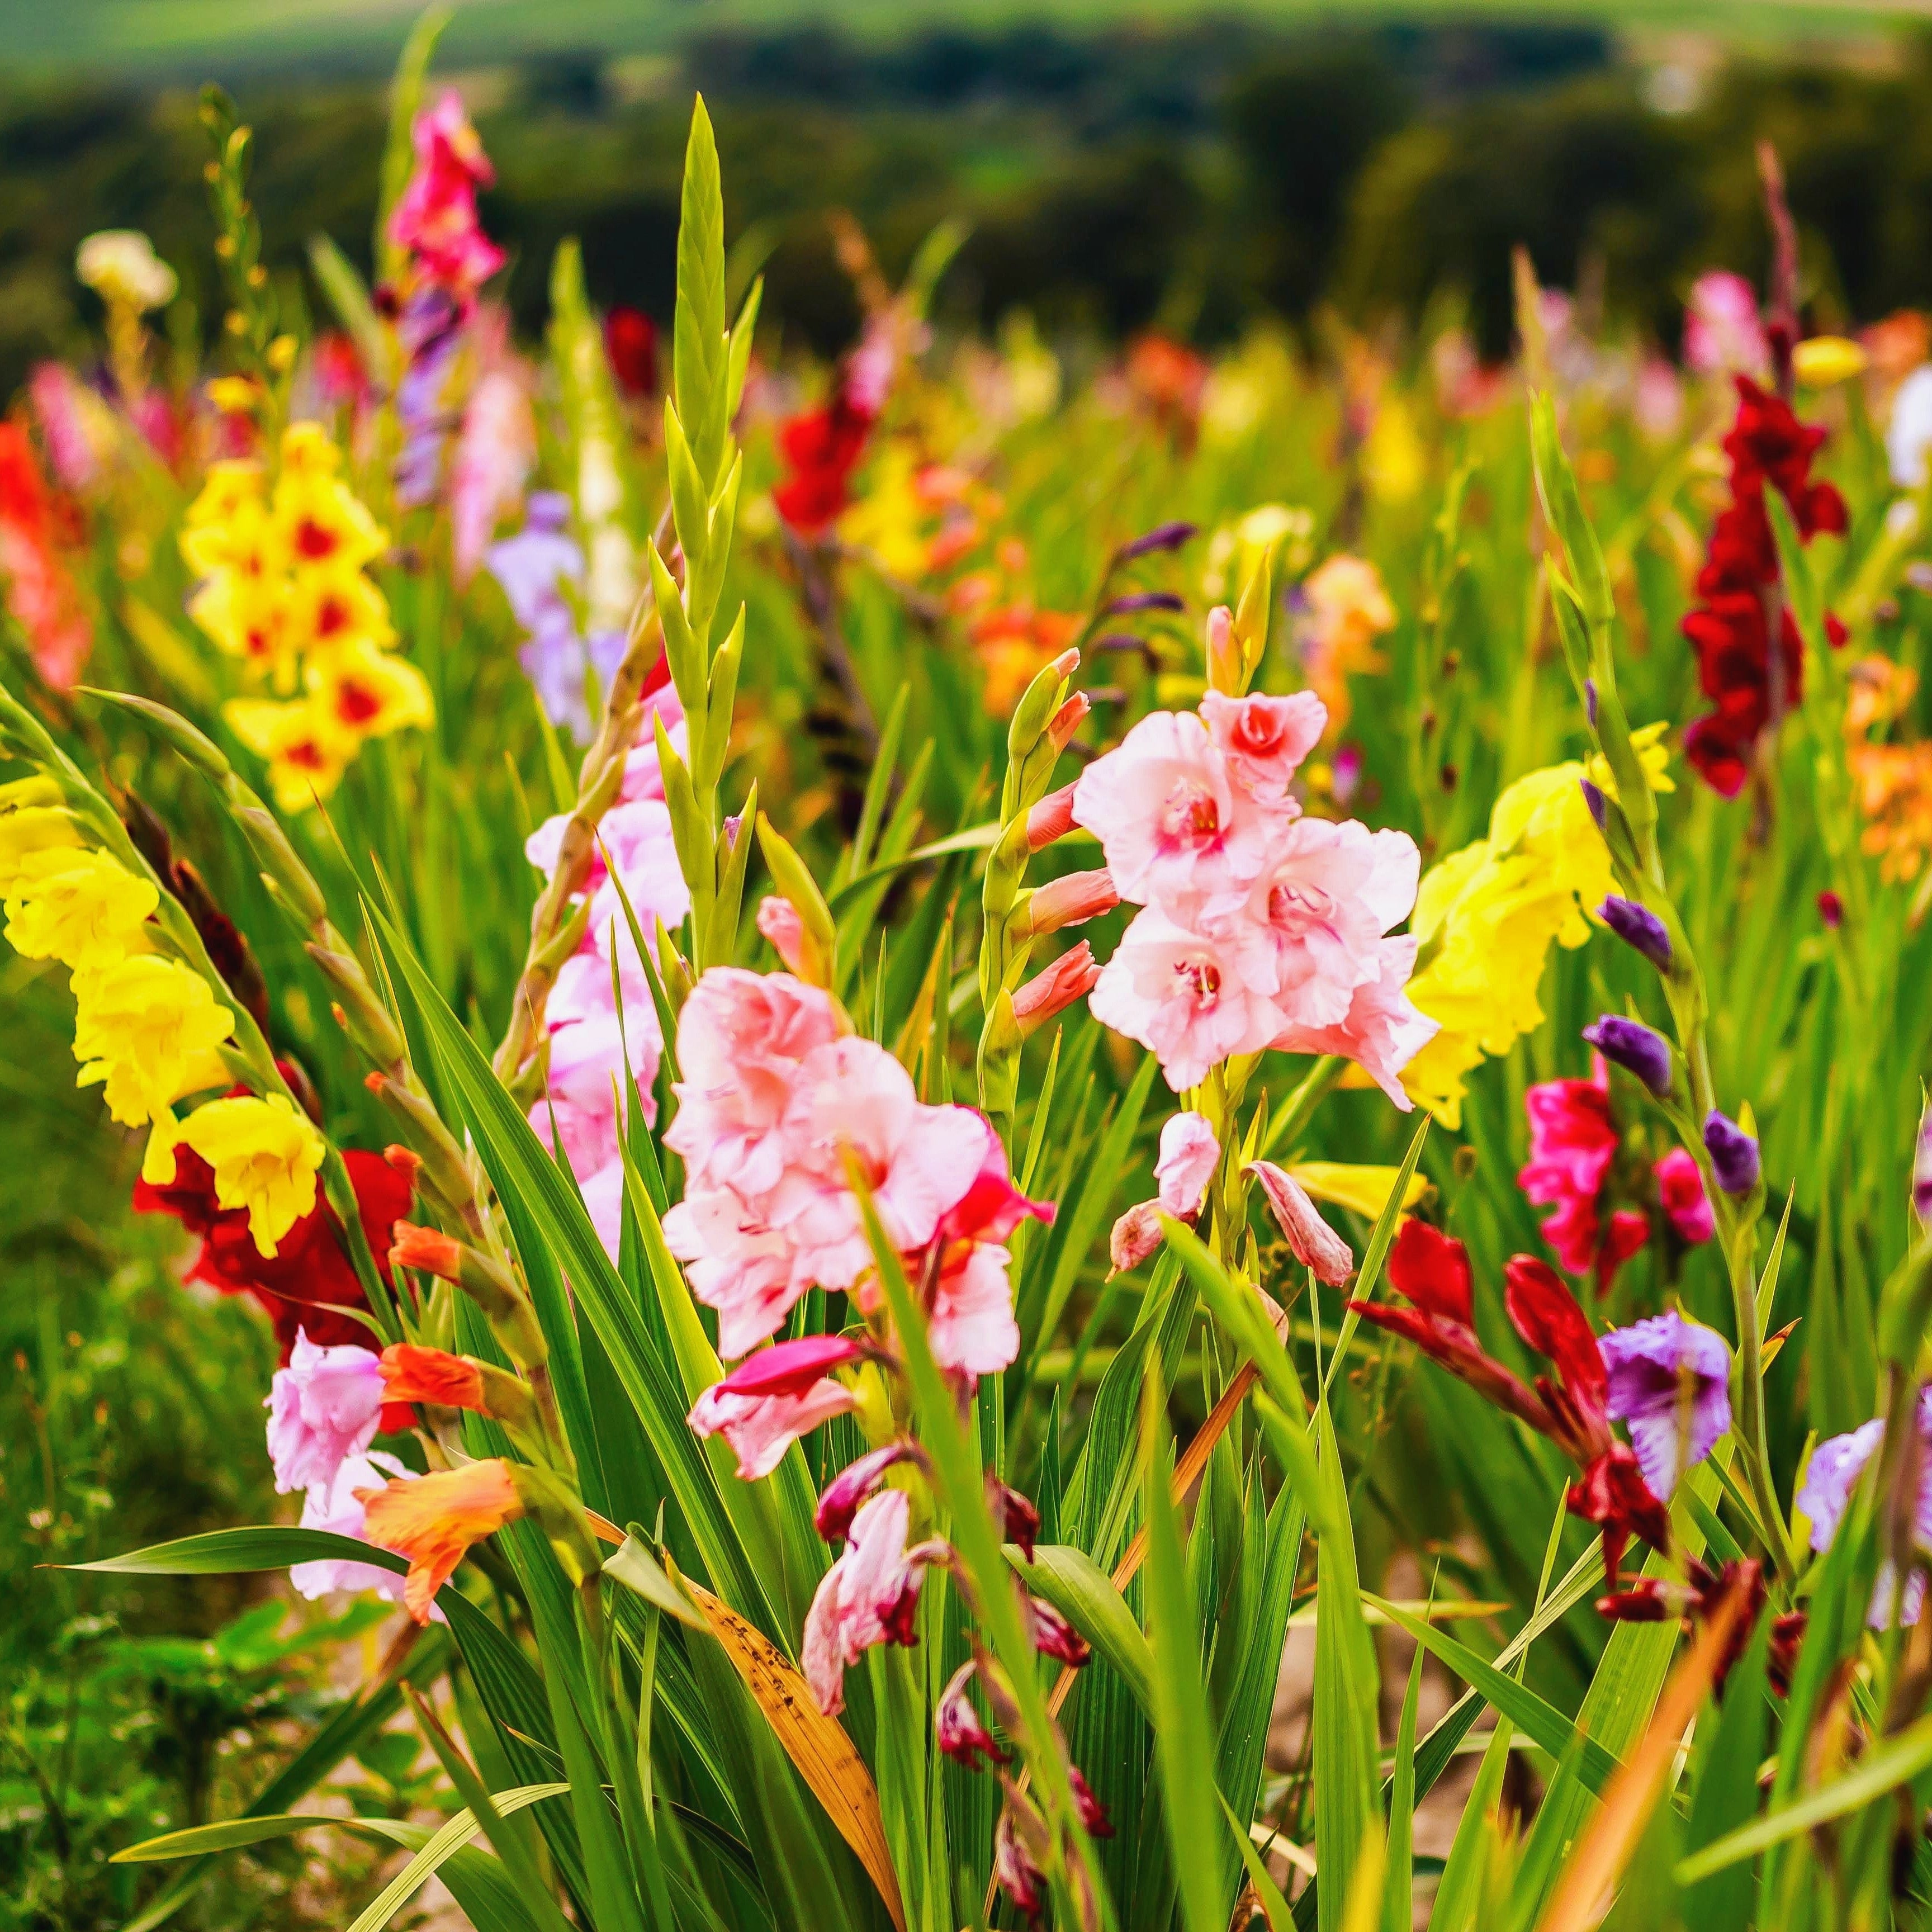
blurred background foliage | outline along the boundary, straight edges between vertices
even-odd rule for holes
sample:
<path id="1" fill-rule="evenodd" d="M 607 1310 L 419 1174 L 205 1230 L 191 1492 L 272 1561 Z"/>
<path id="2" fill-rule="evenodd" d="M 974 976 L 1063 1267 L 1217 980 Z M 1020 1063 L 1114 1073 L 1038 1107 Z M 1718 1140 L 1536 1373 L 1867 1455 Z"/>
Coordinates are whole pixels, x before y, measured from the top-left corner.
<path id="1" fill-rule="evenodd" d="M 1055 335 L 1108 336 L 1154 326 L 1211 344 L 1274 314 L 1305 326 L 1330 305 L 1355 322 L 1418 316 L 1430 299 L 1457 292 L 1486 351 L 1508 346 L 1510 246 L 1524 242 L 1546 284 L 1585 289 L 1670 345 L 1690 278 L 1714 262 L 1755 274 L 1766 251 L 1752 150 L 1767 135 L 1784 154 L 1821 323 L 1932 299 L 1932 38 L 1850 15 L 1840 38 L 1740 44 L 1720 31 L 1618 32 L 1590 20 L 1463 16 L 1294 29 L 1260 14 L 1091 26 L 1052 24 L 916 28 L 892 39 L 819 22 L 725 30 L 693 8 L 675 52 L 626 55 L 589 44 L 490 59 L 488 9 L 453 29 L 450 50 L 478 64 L 457 74 L 500 174 L 483 214 L 517 260 L 508 292 L 522 327 L 541 326 L 555 242 L 582 237 L 593 299 L 668 314 L 676 180 L 688 88 L 701 87 L 716 115 L 740 261 L 768 259 L 768 306 L 794 339 L 824 353 L 850 340 L 858 318 L 824 216 L 841 206 L 858 217 L 893 274 L 944 214 L 971 225 L 963 260 L 949 279 L 940 320 L 989 326 L 1020 307 Z M 166 258 L 207 277 L 200 138 L 188 86 L 134 80 L 99 60 L 16 65 L 0 94 L 0 389 L 11 390 L 35 357 L 74 347 L 92 317 L 69 271 L 77 241 L 104 226 L 144 228 Z M 364 268 L 383 116 L 382 47 L 364 73 L 308 64 L 295 70 L 211 47 L 208 60 L 260 133 L 257 199 L 270 212 L 270 260 L 292 268 L 311 233 L 328 232 Z"/>

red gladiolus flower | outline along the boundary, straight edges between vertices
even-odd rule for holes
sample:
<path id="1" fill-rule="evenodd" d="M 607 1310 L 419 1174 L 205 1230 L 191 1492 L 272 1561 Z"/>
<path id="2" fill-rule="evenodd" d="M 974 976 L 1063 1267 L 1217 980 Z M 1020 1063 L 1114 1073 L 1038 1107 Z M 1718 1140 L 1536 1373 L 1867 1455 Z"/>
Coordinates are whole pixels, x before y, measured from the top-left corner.
<path id="1" fill-rule="evenodd" d="M 628 396 L 640 398 L 654 394 L 657 387 L 657 328 L 650 316 L 635 308 L 621 305 L 613 308 L 606 316 L 604 333 L 606 352 L 614 377 L 620 389 Z"/>
<path id="2" fill-rule="evenodd" d="M 871 414 L 853 405 L 842 393 L 825 406 L 790 418 L 779 429 L 778 445 L 792 473 L 773 491 L 773 502 L 785 522 L 802 536 L 820 535 L 850 502 L 850 481 L 862 456 L 874 419 Z"/>
<path id="3" fill-rule="evenodd" d="M 1799 422 L 1787 402 L 1738 375 L 1739 412 L 1723 446 L 1731 462 L 1732 503 L 1715 520 L 1705 566 L 1696 580 L 1700 604 L 1684 621 L 1683 629 L 1699 655 L 1700 689 L 1716 709 L 1693 722 L 1685 733 L 1686 754 L 1707 782 L 1726 797 L 1735 796 L 1747 780 L 1750 756 L 1764 729 L 1797 703 L 1802 694 L 1802 640 L 1782 594 L 1774 538 L 1763 499 L 1767 485 L 1784 497 L 1802 538 L 1847 528 L 1846 504 L 1832 484 L 1810 479 L 1810 466 L 1827 432 Z M 1827 617 L 1827 638 L 1835 647 L 1846 634 L 1835 618 Z"/>
<path id="4" fill-rule="evenodd" d="M 37 669 L 50 685 L 63 692 L 74 687 L 92 649 L 92 631 L 69 572 L 58 554 L 59 507 L 46 484 L 31 440 L 24 428 L 11 422 L 0 424 L 0 580 L 5 586 L 5 606 L 26 634 Z"/>

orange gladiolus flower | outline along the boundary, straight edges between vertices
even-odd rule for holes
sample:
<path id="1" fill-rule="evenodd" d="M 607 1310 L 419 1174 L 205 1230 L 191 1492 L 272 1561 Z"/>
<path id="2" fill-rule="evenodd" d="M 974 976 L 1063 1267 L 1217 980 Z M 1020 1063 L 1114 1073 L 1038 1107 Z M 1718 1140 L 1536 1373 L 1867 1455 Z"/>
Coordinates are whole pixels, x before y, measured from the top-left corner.
<path id="1" fill-rule="evenodd" d="M 387 1400 L 425 1403 L 442 1407 L 482 1412 L 486 1406 L 481 1366 L 476 1361 L 432 1348 L 409 1343 L 397 1343 L 385 1348 L 380 1362 Z"/>
<path id="2" fill-rule="evenodd" d="M 405 1604 L 419 1623 L 427 1623 L 434 1598 L 472 1544 L 491 1534 L 524 1514 L 524 1503 L 511 1466 L 501 1459 L 488 1459 L 410 1480 L 397 1480 L 381 1488 L 356 1491 L 356 1498 L 366 1506 L 364 1534 L 369 1541 L 410 1559 L 404 1592 Z"/>

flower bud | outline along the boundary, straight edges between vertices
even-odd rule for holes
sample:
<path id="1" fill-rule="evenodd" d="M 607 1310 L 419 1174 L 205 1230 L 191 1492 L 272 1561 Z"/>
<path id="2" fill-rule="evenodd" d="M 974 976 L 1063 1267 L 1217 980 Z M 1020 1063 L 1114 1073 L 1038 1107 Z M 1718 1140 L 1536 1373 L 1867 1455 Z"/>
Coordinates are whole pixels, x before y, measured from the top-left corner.
<path id="1" fill-rule="evenodd" d="M 760 902 L 756 916 L 757 929 L 772 946 L 788 971 L 803 977 L 806 970 L 804 927 L 795 908 L 786 899 L 767 895 Z"/>
<path id="2" fill-rule="evenodd" d="M 1034 1561 L 1035 1546 L 1042 1522 L 1039 1510 L 1027 1496 L 988 1474 L 987 1482 L 989 1504 L 1000 1521 L 1004 1539 L 1017 1545 L 1028 1562 Z"/>
<path id="3" fill-rule="evenodd" d="M 1030 808 L 1025 822 L 1028 847 L 1030 851 L 1037 854 L 1074 830 L 1072 805 L 1076 781 L 1048 795 Z"/>
<path id="4" fill-rule="evenodd" d="M 1056 754 L 1064 752 L 1091 710 L 1090 700 L 1084 692 L 1076 692 L 1070 696 L 1054 714 L 1046 728 L 1046 737 Z"/>
<path id="5" fill-rule="evenodd" d="M 1109 1252 L 1112 1274 L 1125 1273 L 1136 1267 L 1157 1248 L 1163 1238 L 1158 1202 L 1149 1201 L 1134 1204 L 1117 1219 L 1109 1237 Z"/>
<path id="6" fill-rule="evenodd" d="M 1598 911 L 1605 924 L 1622 940 L 1651 961 L 1660 971 L 1668 971 L 1671 964 L 1672 950 L 1666 928 L 1656 914 L 1637 902 L 1613 894 L 1605 899 Z"/>
<path id="7" fill-rule="evenodd" d="M 1016 918 L 1024 930 L 1014 935 L 1016 938 L 1040 936 L 1087 922 L 1114 908 L 1120 902 L 1110 872 L 1105 868 L 1066 874 L 1046 884 L 1030 893 Z"/>
<path id="8" fill-rule="evenodd" d="M 1585 802 L 1599 831 L 1607 831 L 1606 801 L 1601 790 L 1588 779 L 1580 781 Z"/>
<path id="9" fill-rule="evenodd" d="M 1646 1024 L 1620 1016 L 1607 1015 L 1582 1030 L 1582 1036 L 1609 1060 L 1634 1074 L 1656 1097 L 1668 1097 L 1674 1083 L 1674 1069 L 1670 1046 L 1663 1037 Z"/>
<path id="10" fill-rule="evenodd" d="M 1196 534 L 1197 527 L 1193 523 L 1177 520 L 1160 524 L 1140 536 L 1122 545 L 1115 554 L 1115 564 L 1124 563 L 1147 555 L 1178 550 Z"/>
<path id="11" fill-rule="evenodd" d="M 915 1460 L 920 1454 L 910 1443 L 892 1442 L 859 1457 L 829 1483 L 820 1496 L 814 1520 L 819 1534 L 829 1543 L 844 1540 L 849 1537 L 853 1520 L 860 1507 L 878 1490 L 887 1471 L 899 1462 Z"/>
<path id="12" fill-rule="evenodd" d="M 1229 693 L 1238 692 L 1242 687 L 1242 651 L 1234 633 L 1233 614 L 1227 605 L 1215 605 L 1208 614 L 1205 628 L 1204 646 L 1208 684 L 1213 690 Z"/>
<path id="13" fill-rule="evenodd" d="M 1707 1115 L 1703 1126 L 1703 1138 L 1717 1185 L 1727 1195 L 1748 1196 L 1758 1184 L 1762 1168 L 1758 1141 L 1719 1111 L 1713 1108 Z"/>
<path id="14" fill-rule="evenodd" d="M 1012 995 L 1012 1011 L 1022 1037 L 1030 1036 L 1066 1008 L 1087 995 L 1100 979 L 1101 968 L 1084 940 L 1062 956 L 1046 969 L 1016 990 Z"/>
<path id="15" fill-rule="evenodd" d="M 1091 1838 L 1112 1838 L 1115 1831 L 1102 1804 L 1094 1794 L 1078 1766 L 1070 1763 L 1067 1768 L 1078 1818 L 1083 1830 Z"/>
<path id="16" fill-rule="evenodd" d="M 1032 1621 L 1032 1636 L 1035 1650 L 1072 1668 L 1082 1667 L 1090 1658 L 1091 1648 L 1063 1615 L 1044 1600 L 1029 1596 L 1026 1601 Z"/>
<path id="17" fill-rule="evenodd" d="M 969 1658 L 949 1682 L 934 1708 L 935 1738 L 940 1752 L 973 1772 L 981 1769 L 980 1758 L 1003 1765 L 1010 1760 L 999 1749 L 967 1693 L 978 1668 L 976 1660 Z"/>

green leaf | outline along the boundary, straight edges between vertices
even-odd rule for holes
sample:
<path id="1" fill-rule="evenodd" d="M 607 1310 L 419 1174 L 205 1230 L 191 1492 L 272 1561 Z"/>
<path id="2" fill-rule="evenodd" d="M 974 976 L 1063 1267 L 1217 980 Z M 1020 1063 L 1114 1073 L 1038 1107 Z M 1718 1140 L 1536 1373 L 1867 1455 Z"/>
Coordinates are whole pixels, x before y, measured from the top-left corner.
<path id="1" fill-rule="evenodd" d="M 349 1559 L 402 1574 L 410 1568 L 406 1559 L 368 1544 L 327 1532 L 289 1526 L 263 1526 L 240 1527 L 201 1534 L 88 1563 L 64 1567 L 78 1570 L 125 1574 L 165 1575 L 215 1575 L 246 1574 L 285 1568 L 291 1564 L 324 1559 Z"/>
<path id="2" fill-rule="evenodd" d="M 1177 1256 L 1213 1316 L 1257 1366 L 1262 1383 L 1279 1406 L 1293 1419 L 1306 1416 L 1309 1405 L 1292 1363 L 1256 1294 L 1233 1280 L 1222 1263 L 1187 1226 L 1163 1213 L 1160 1217 L 1167 1245 Z"/>
<path id="3" fill-rule="evenodd" d="M 1374 1227 L 1360 1270 L 1350 1290 L 1350 1301 L 1372 1300 L 1387 1256 L 1394 1240 L 1412 1180 L 1432 1121 L 1426 1112 L 1418 1124 L 1397 1176 Z M 1330 1388 L 1360 1320 L 1358 1310 L 1352 1305 L 1347 1307 L 1324 1373 L 1324 1388 Z"/>
<path id="4" fill-rule="evenodd" d="M 708 1634 L 710 1627 L 703 1616 L 667 1574 L 635 1526 L 632 1526 L 622 1545 L 604 1562 L 603 1573 L 636 1592 L 647 1602 L 693 1628 Z"/>
<path id="5" fill-rule="evenodd" d="M 1414 1755 L 1418 1700 L 1424 1653 L 1419 1645 L 1414 1656 L 1399 1724 L 1390 1796 L 1383 1923 L 1386 1932 L 1412 1932 L 1414 1917 L 1413 1882 L 1413 1833 L 1414 1802 Z"/>
<path id="6" fill-rule="evenodd" d="M 1617 1757 L 1592 1738 L 1580 1735 L 1571 1721 L 1532 1690 L 1502 1672 L 1444 1630 L 1372 1593 L 1364 1592 L 1362 1599 L 1404 1630 L 1552 1756 L 1560 1758 L 1579 1741 L 1578 1774 L 1586 1790 L 1598 1796 L 1622 1766 Z"/>
<path id="7" fill-rule="evenodd" d="M 695 98 L 684 165 L 676 261 L 676 293 L 674 328 L 674 386 L 677 410 L 706 494 L 720 473 L 728 423 L 723 199 L 719 165 L 712 127 L 701 95 Z"/>
<path id="8" fill-rule="evenodd" d="M 1499 1718 L 1486 1746 L 1475 1779 L 1467 1796 L 1432 1907 L 1428 1932 L 1474 1932 L 1483 1901 L 1495 1831 L 1493 1816 L 1500 1799 L 1514 1731 L 1507 1718 Z"/>
<path id="9" fill-rule="evenodd" d="M 1216 1840 L 1214 1760 L 1198 1648 L 1199 1626 L 1172 1496 L 1172 1445 L 1158 1362 L 1149 1361 L 1143 1385 L 1144 1519 L 1148 1534 L 1144 1598 L 1151 1634 L 1153 1717 L 1165 1819 L 1178 1877 L 1182 1922 L 1188 1932 L 1224 1932 L 1228 1903 L 1220 1894 L 1219 1861 L 1204 1854 Z"/>
<path id="10" fill-rule="evenodd" d="M 1757 1773 L 1766 1753 L 1768 1725 L 1767 1670 L 1772 1618 L 1762 1614 L 1743 1657 L 1728 1676 L 1715 1722 L 1701 1721 L 1684 1850 L 1695 1856 L 1748 1823 L 1759 1811 Z M 1682 1901 L 1684 1922 L 1700 1932 L 1744 1932 L 1753 1921 L 1756 1896 L 1755 1876 L 1748 1861 L 1742 1860 L 1695 1886 Z"/>
<path id="11" fill-rule="evenodd" d="M 426 1880 L 462 1847 L 479 1827 L 474 1816 L 466 1808 L 458 1813 L 436 1832 L 353 1922 L 349 1932 L 377 1932 Z M 498 1810 L 506 1816 L 550 1797 L 567 1794 L 571 1788 L 566 1784 L 551 1784 L 525 1786 L 493 1795 Z"/>
<path id="12" fill-rule="evenodd" d="M 400 276 L 404 262 L 404 251 L 388 235 L 390 218 L 414 168 L 413 122 L 421 107 L 427 72 L 440 38 L 453 16 L 452 8 L 432 6 L 418 19 L 406 40 L 391 87 L 389 118 L 380 167 L 379 201 L 374 242 L 378 281 L 394 284 Z"/>
<path id="13" fill-rule="evenodd" d="M 1060 1611 L 1100 1655 L 1120 1673 L 1144 1711 L 1154 1716 L 1154 1655 L 1125 1600 L 1111 1580 L 1086 1552 L 1070 1544 L 1036 1544 L 1033 1562 L 1027 1562 L 1016 1546 L 1006 1546 L 1007 1558 L 1030 1591 Z"/>

